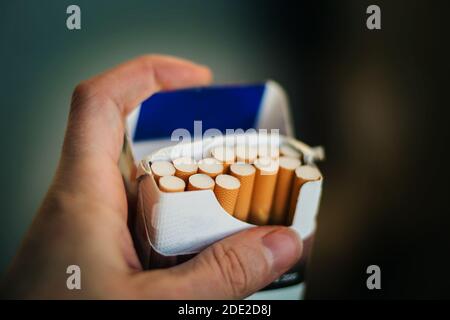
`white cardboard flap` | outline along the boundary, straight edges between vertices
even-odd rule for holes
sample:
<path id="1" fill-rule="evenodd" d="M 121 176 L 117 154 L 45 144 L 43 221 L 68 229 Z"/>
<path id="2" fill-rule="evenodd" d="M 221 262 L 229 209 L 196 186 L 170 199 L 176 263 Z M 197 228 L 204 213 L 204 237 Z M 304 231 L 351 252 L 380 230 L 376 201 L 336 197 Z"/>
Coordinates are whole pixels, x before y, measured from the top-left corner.
<path id="1" fill-rule="evenodd" d="M 322 178 L 321 180 L 308 182 L 301 187 L 293 221 L 292 225 L 291 227 L 297 231 L 303 239 L 307 238 L 312 234 L 315 229 L 316 225 L 316 216 L 319 208 L 322 186 Z"/>
<path id="2" fill-rule="evenodd" d="M 152 247 L 159 253 L 165 256 L 172 256 L 196 253 L 213 243 L 237 232 L 253 227 L 254 225 L 238 220 L 229 214 L 222 208 L 211 190 L 199 191 L 191 191 L 175 193 L 168 193 L 160 192 L 152 176 L 147 175 L 140 181 L 140 191 L 143 195 L 143 203 L 145 218 L 147 224 L 149 239 Z M 320 199 L 322 180 L 304 183 L 300 191 L 293 223 L 291 227 L 303 238 L 307 238 L 315 229 L 315 221 Z"/>
<path id="3" fill-rule="evenodd" d="M 268 81 L 264 83 L 247 85 L 226 85 L 168 91 L 158 93 L 149 98 L 136 108 L 127 118 L 126 124 L 129 141 L 136 165 L 145 156 L 158 149 L 179 142 L 170 140 L 173 132 L 178 129 L 185 129 L 190 132 L 193 137 L 195 133 L 193 127 L 195 121 L 202 121 L 201 134 L 211 128 L 219 129 L 225 133 L 225 129 L 241 129 L 246 130 L 251 128 L 258 129 L 278 129 L 280 134 L 293 137 L 293 128 L 286 94 L 279 84 L 273 81 Z"/>

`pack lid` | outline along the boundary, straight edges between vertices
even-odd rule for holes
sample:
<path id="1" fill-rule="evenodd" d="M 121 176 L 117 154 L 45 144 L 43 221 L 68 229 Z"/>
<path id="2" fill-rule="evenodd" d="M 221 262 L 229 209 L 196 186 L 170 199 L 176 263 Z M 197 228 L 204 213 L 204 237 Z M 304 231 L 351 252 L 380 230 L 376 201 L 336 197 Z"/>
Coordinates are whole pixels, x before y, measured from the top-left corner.
<path id="1" fill-rule="evenodd" d="M 194 137 L 195 134 L 202 134 L 209 129 L 216 129 L 225 134 L 227 129 L 241 129 L 245 131 L 252 128 L 257 129 L 279 129 L 279 133 L 288 136 L 293 136 L 293 131 L 286 94 L 279 84 L 273 81 L 255 84 L 221 85 L 184 89 L 161 92 L 153 95 L 136 108 L 127 118 L 127 133 L 133 154 L 136 161 L 140 160 L 143 156 L 163 146 L 167 146 L 171 139 L 172 135 L 177 129 L 186 130 Z"/>

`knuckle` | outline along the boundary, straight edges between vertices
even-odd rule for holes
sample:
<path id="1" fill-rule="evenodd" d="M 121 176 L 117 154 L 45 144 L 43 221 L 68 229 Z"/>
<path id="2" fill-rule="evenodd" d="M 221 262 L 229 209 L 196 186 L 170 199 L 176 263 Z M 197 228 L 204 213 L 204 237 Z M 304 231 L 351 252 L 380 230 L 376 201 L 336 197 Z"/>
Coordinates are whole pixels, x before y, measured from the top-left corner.
<path id="1" fill-rule="evenodd" d="M 96 112 L 100 106 L 107 104 L 110 101 L 107 95 L 98 89 L 94 81 L 86 80 L 79 83 L 75 88 L 72 95 L 71 106 L 71 111 L 70 109 L 71 116 L 75 117 L 86 112 Z"/>
<path id="2" fill-rule="evenodd" d="M 92 90 L 92 86 L 86 81 L 81 81 L 75 88 L 72 95 L 72 105 L 76 105 L 92 96 L 93 95 Z"/>
<path id="3" fill-rule="evenodd" d="M 138 59 L 140 63 L 141 67 L 145 73 L 151 76 L 154 74 L 154 64 L 155 56 L 153 55 L 144 55 L 138 58 Z"/>
<path id="4" fill-rule="evenodd" d="M 234 247 L 225 245 L 220 243 L 218 243 L 212 247 L 212 253 L 215 262 L 222 276 L 225 287 L 226 293 L 234 297 L 240 297 L 246 294 L 249 286 L 249 275 L 242 256 Z"/>

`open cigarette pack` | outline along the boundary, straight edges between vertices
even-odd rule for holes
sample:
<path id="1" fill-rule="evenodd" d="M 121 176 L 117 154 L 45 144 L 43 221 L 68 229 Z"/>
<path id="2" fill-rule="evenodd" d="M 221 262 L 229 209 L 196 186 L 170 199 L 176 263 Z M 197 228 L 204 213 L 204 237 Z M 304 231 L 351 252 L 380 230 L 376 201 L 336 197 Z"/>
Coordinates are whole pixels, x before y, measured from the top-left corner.
<path id="1" fill-rule="evenodd" d="M 185 261 L 215 242 L 240 231 L 259 225 L 274 224 L 288 225 L 301 235 L 304 241 L 312 238 L 315 229 L 323 178 L 315 163 L 325 157 L 321 147 L 312 148 L 294 138 L 287 98 L 282 88 L 275 82 L 269 81 L 261 84 L 216 86 L 186 89 L 157 93 L 142 103 L 127 119 L 127 132 L 120 162 L 120 166 L 128 191 L 137 201 L 136 215 L 130 221 L 134 235 L 135 245 L 144 268 L 158 268 L 171 266 Z M 281 287 L 302 282 L 302 265 L 299 263 L 269 287 Z"/>

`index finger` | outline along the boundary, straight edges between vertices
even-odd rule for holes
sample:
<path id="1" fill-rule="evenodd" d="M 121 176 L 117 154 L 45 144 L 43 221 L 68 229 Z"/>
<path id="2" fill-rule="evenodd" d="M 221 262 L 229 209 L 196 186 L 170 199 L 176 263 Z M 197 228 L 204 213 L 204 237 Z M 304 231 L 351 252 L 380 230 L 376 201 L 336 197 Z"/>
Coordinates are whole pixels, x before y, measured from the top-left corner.
<path id="1" fill-rule="evenodd" d="M 70 113 L 63 154 L 71 155 L 69 157 L 92 155 L 109 155 L 116 162 L 118 158 L 123 139 L 123 124 L 125 116 L 144 100 L 157 91 L 165 89 L 171 89 L 208 84 L 212 77 L 209 69 L 185 60 L 172 57 L 156 55 L 147 55 L 127 62 L 88 80 L 83 82 L 75 89 Z"/>

